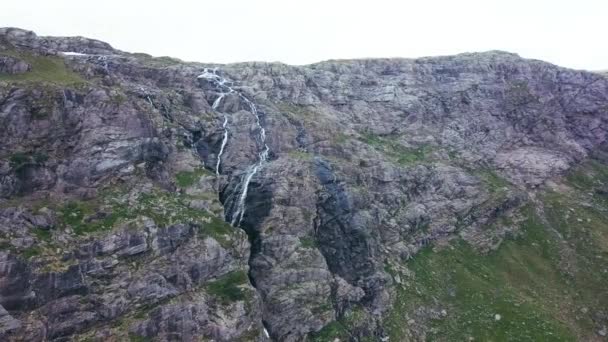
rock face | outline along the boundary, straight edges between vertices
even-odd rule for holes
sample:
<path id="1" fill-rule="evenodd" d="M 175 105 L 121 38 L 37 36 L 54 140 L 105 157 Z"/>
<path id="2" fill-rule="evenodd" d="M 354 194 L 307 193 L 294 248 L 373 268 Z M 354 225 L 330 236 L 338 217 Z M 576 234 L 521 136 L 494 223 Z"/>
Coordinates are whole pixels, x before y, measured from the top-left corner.
<path id="1" fill-rule="evenodd" d="M 27 63 L 17 58 L 9 56 L 0 56 L 0 72 L 8 74 L 17 74 L 24 73 L 31 70 L 31 66 Z"/>
<path id="2" fill-rule="evenodd" d="M 394 288 L 403 280 L 389 269 L 407 270 L 407 262 L 422 249 L 460 236 L 481 252 L 496 249 L 509 230 L 485 228 L 529 201 L 528 195 L 597 151 L 604 151 L 608 128 L 608 79 L 598 74 L 576 71 L 498 51 L 432 58 L 331 61 L 301 67 L 272 63 L 206 65 L 119 51 L 105 43 L 83 38 L 39 37 L 27 30 L 0 28 L 0 336 L 6 340 L 122 340 L 129 338 L 194 341 L 201 338 L 219 341 L 298 341 L 322 337 L 339 323 L 351 340 L 388 340 L 386 317 L 396 301 Z M 242 221 L 234 227 L 228 224 L 241 197 L 246 205 Z M 41 67 L 52 79 L 36 79 Z M 270 152 L 267 161 L 261 160 L 265 142 Z"/>

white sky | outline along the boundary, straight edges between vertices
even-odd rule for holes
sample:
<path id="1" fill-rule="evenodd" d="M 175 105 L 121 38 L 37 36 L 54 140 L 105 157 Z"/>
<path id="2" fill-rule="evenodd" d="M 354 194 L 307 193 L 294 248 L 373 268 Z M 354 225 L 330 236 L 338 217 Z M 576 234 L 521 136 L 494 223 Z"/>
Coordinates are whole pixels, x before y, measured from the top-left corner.
<path id="1" fill-rule="evenodd" d="M 573 68 L 595 70 L 608 69 L 608 0 L 400 0 L 304 0 L 300 1 L 286 0 L 162 0 L 4 0 L 0 10 L 0 26 L 13 26 L 32 30 L 41 35 L 79 35 L 103 40 L 122 50 L 177 57 L 185 60 L 205 62 L 279 61 L 291 64 L 306 64 L 328 59 L 375 57 L 415 57 L 497 49 L 518 53 L 524 57 L 540 59 Z"/>

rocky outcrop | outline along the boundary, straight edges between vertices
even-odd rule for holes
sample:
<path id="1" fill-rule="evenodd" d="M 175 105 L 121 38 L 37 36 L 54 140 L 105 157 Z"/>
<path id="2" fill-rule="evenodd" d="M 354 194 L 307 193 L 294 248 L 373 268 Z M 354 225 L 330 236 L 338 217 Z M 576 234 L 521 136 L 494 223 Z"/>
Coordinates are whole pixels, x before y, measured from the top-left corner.
<path id="1" fill-rule="evenodd" d="M 601 75 L 566 69 L 499 51 L 432 58 L 331 61 L 305 66 L 290 66 L 277 63 L 244 63 L 216 66 L 121 52 L 105 43 L 84 38 L 39 37 L 30 31 L 0 28 L 0 125 L 5 128 L 0 138 L 0 309 L 0 335 L 9 340 L 121 339 L 134 338 L 192 341 L 202 337 L 221 341 L 262 340 L 297 341 L 314 338 L 339 322 L 353 341 L 365 337 L 387 340 L 385 317 L 395 300 L 394 285 L 402 281 L 388 269 L 407 269 L 407 262 L 425 247 L 460 236 L 482 251 L 494 249 L 508 231 L 485 229 L 524 203 L 529 192 L 569 169 L 605 143 L 608 125 L 608 80 Z M 39 60 L 48 60 L 53 79 L 36 79 Z M 244 202 L 243 220 L 233 220 L 241 196 Z M 19 65 L 27 57 L 31 65 Z"/>
<path id="2" fill-rule="evenodd" d="M 8 56 L 0 56 L 0 72 L 13 75 L 16 74 L 21 74 L 27 72 L 31 70 L 31 65 L 24 61 L 14 57 Z"/>

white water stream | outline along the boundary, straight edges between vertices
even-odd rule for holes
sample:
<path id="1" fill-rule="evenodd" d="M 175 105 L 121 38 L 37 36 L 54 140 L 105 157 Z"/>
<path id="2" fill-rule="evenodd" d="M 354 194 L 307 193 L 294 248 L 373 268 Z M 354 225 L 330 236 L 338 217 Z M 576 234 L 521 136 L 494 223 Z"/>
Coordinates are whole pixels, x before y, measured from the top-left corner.
<path id="1" fill-rule="evenodd" d="M 239 226 L 245 213 L 246 208 L 245 204 L 247 197 L 250 183 L 253 177 L 259 170 L 267 160 L 269 155 L 270 150 L 266 142 L 266 133 L 265 129 L 262 125 L 256 105 L 240 92 L 235 90 L 230 86 L 230 82 L 217 74 L 217 69 L 211 69 L 205 68 L 203 72 L 198 78 L 202 78 L 214 83 L 221 93 L 219 97 L 213 103 L 212 108 L 217 111 L 221 101 L 227 94 L 236 93 L 247 105 L 250 111 L 255 117 L 257 127 L 259 131 L 259 140 L 263 147 L 261 152 L 258 153 L 257 162 L 249 166 L 238 189 L 240 189 L 240 193 L 237 200 L 236 209 L 231 218 L 231 224 L 234 226 Z M 223 125 L 224 131 L 224 135 L 216 166 L 216 174 L 219 175 L 219 170 L 221 163 L 221 157 L 228 140 L 228 119 L 225 115 Z"/>

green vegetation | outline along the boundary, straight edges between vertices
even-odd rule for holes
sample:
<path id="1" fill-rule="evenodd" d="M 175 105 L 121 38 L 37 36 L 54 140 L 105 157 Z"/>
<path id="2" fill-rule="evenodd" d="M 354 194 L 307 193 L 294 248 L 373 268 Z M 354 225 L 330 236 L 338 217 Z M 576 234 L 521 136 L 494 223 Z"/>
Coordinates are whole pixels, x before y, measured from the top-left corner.
<path id="1" fill-rule="evenodd" d="M 32 162 L 31 161 L 31 159 L 29 155 L 22 153 L 15 153 L 9 157 L 9 164 L 12 170 L 18 170 Z"/>
<path id="2" fill-rule="evenodd" d="M 365 133 L 360 140 L 362 141 L 378 150 L 395 162 L 402 165 L 409 165 L 423 163 L 429 160 L 430 156 L 433 151 L 433 147 L 426 145 L 415 148 L 406 147 L 399 143 L 396 136 L 381 136 L 369 133 Z"/>
<path id="3" fill-rule="evenodd" d="M 81 201 L 79 202 L 70 202 L 64 205 L 60 210 L 60 220 L 64 226 L 69 225 L 75 234 L 82 235 L 98 231 L 111 229 L 120 217 L 127 217 L 127 209 L 124 207 L 114 207 L 110 212 L 100 211 L 98 210 L 97 203 L 93 201 Z"/>
<path id="4" fill-rule="evenodd" d="M 110 95 L 110 99 L 111 103 L 116 104 L 114 105 L 119 105 L 127 101 L 127 97 L 124 93 L 116 91 L 117 92 L 112 92 Z"/>
<path id="5" fill-rule="evenodd" d="M 340 321 L 334 321 L 323 327 L 320 331 L 313 333 L 309 334 L 310 340 L 314 342 L 330 342 L 336 340 L 334 339 L 348 338 L 350 335 L 348 328 L 344 326 Z"/>
<path id="6" fill-rule="evenodd" d="M 27 166 L 43 165 L 48 159 L 48 155 L 42 152 L 26 153 L 18 152 L 9 156 L 9 164 L 12 170 L 17 172 Z"/>
<path id="7" fill-rule="evenodd" d="M 129 342 L 148 342 L 152 341 L 152 339 L 147 337 L 137 335 L 133 333 L 130 333 L 128 334 Z"/>
<path id="8" fill-rule="evenodd" d="M 27 259 L 37 256 L 41 254 L 41 252 L 40 248 L 36 247 L 31 247 L 26 249 L 22 252 L 22 256 Z"/>
<path id="9" fill-rule="evenodd" d="M 488 190 L 492 193 L 498 193 L 503 192 L 511 186 L 509 182 L 500 176 L 494 171 L 489 169 L 484 169 L 477 172 L 477 174 L 486 185 Z"/>
<path id="10" fill-rule="evenodd" d="M 593 321 L 593 315 L 608 306 L 608 293 L 604 290 L 608 279 L 605 265 L 608 257 L 608 211 L 602 189 L 608 184 L 608 167 L 596 161 L 590 161 L 573 170 L 566 179 L 568 188 L 560 192 L 547 190 L 541 197 L 544 210 L 537 210 L 535 203 L 522 208 L 513 223 L 520 227 L 520 235 L 502 243 L 499 249 L 486 255 L 477 252 L 463 241 L 458 241 L 438 251 L 424 250 L 406 265 L 416 275 L 410 278 L 400 275 L 408 280 L 397 286 L 396 304 L 386 318 L 386 324 L 392 340 L 404 340 L 409 326 L 405 322 L 409 319 L 426 326 L 429 334 L 426 339 L 436 341 L 465 341 L 471 337 L 478 341 L 562 341 L 589 340 L 594 337 L 598 326 Z M 491 172 L 483 172 L 482 177 L 495 194 L 509 184 Z M 419 317 L 414 312 L 421 307 L 447 311 L 444 318 Z"/>
<path id="11" fill-rule="evenodd" d="M 334 321 L 327 325 L 317 332 L 309 334 L 310 340 L 314 342 L 331 342 L 336 340 L 347 341 L 352 337 L 352 331 L 358 327 L 366 323 L 367 315 L 362 307 L 357 306 L 348 310 L 345 314 L 336 321 Z M 368 341 L 364 339 L 359 341 Z M 374 341 L 372 338 L 370 341 Z"/>
<path id="12" fill-rule="evenodd" d="M 228 223 L 221 219 L 214 216 L 209 217 L 209 222 L 202 225 L 199 231 L 203 236 L 210 236 L 214 238 L 221 246 L 226 248 L 230 247 L 231 239 L 231 235 L 241 231 L 237 230 Z"/>
<path id="13" fill-rule="evenodd" d="M 177 223 L 186 223 L 184 222 L 201 223 L 208 222 L 211 216 L 210 214 L 202 210 L 194 209 L 189 207 L 187 202 L 188 198 L 179 194 L 160 191 L 152 191 L 154 192 L 140 194 L 137 201 L 133 206 L 129 208 L 128 215 L 132 217 L 143 215 L 152 218 L 158 226 L 168 226 Z"/>
<path id="14" fill-rule="evenodd" d="M 176 182 L 178 186 L 183 188 L 191 186 L 195 184 L 199 181 L 201 177 L 207 175 L 212 176 L 211 172 L 203 168 L 197 168 L 193 171 L 181 171 L 176 174 Z"/>
<path id="15" fill-rule="evenodd" d="M 307 248 L 315 248 L 318 246 L 316 241 L 314 237 L 309 236 L 305 236 L 300 238 L 300 243 L 302 247 Z"/>
<path id="16" fill-rule="evenodd" d="M 470 337 L 484 341 L 535 341 L 542 340 L 563 341 L 574 340 L 566 326 L 555 316 L 559 311 L 561 297 L 560 274 L 546 254 L 550 249 L 544 239 L 537 239 L 545 233 L 536 218 L 530 218 L 525 222 L 526 234 L 520 239 L 503 244 L 498 252 L 487 255 L 480 255 L 462 241 L 437 253 L 430 250 L 421 253 L 408 265 L 415 274 L 415 279 L 409 287 L 399 288 L 396 306 L 389 316 L 387 326 L 393 340 L 405 335 L 406 326 L 402 313 L 413 312 L 414 307 L 424 305 L 432 306 L 435 299 L 448 314 L 445 318 L 427 322 L 436 332 L 430 340 L 465 341 Z M 500 320 L 495 319 L 499 314 Z"/>
<path id="17" fill-rule="evenodd" d="M 46 241 L 50 241 L 52 236 L 51 231 L 47 229 L 41 229 L 39 228 L 34 230 L 34 234 L 39 240 Z"/>
<path id="18" fill-rule="evenodd" d="M 140 193 L 136 196 L 130 196 L 128 189 L 110 188 L 101 191 L 99 196 L 95 200 L 67 202 L 58 208 L 61 227 L 70 227 L 75 234 L 82 235 L 109 230 L 115 227 L 120 223 L 125 223 L 136 220 L 142 216 L 150 217 L 157 225 L 162 227 L 178 223 L 192 223 L 200 226 L 200 234 L 213 237 L 225 247 L 231 242 L 230 236 L 237 231 L 219 218 L 208 211 L 190 208 L 188 203 L 193 199 L 198 197 L 155 189 L 145 193 Z"/>
<path id="19" fill-rule="evenodd" d="M 0 81 L 40 82 L 44 82 L 62 85 L 72 85 L 86 82 L 79 75 L 68 68 L 65 63 L 64 59 L 60 57 L 35 55 L 28 53 L 13 50 L 0 51 L 0 55 L 6 55 L 18 58 L 23 60 L 31 65 L 31 71 L 15 75 L 0 73 Z"/>
<path id="20" fill-rule="evenodd" d="M 291 158 L 306 161 L 308 161 L 312 159 L 312 154 L 308 152 L 300 150 L 293 150 L 289 152 L 288 153 L 288 154 Z"/>
<path id="21" fill-rule="evenodd" d="M 319 117 L 318 113 L 311 110 L 308 107 L 291 103 L 282 102 L 277 104 L 278 109 L 286 116 L 291 120 L 308 122 L 315 119 Z"/>
<path id="22" fill-rule="evenodd" d="M 166 67 L 179 64 L 184 63 L 182 60 L 175 58 L 167 56 L 155 57 L 145 53 L 132 53 L 131 55 L 135 57 L 140 61 L 147 65 L 154 67 Z"/>
<path id="23" fill-rule="evenodd" d="M 246 291 L 243 287 L 243 285 L 247 284 L 248 280 L 247 274 L 243 271 L 234 271 L 224 275 L 216 280 L 211 282 L 206 285 L 206 289 L 209 294 L 221 300 L 223 304 L 229 304 L 236 301 L 247 300 L 247 295 Z"/>

